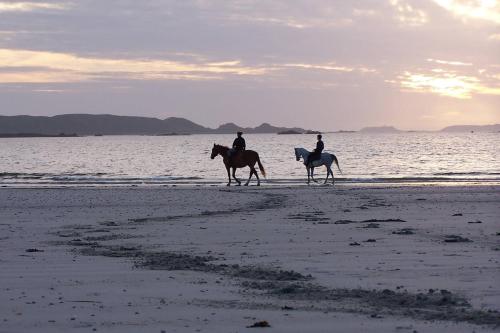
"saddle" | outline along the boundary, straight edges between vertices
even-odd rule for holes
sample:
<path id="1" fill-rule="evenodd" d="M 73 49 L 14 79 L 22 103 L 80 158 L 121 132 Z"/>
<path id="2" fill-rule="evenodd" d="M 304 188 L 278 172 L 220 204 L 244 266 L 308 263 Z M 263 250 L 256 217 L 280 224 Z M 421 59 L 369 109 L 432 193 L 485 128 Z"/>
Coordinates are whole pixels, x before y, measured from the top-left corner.
<path id="1" fill-rule="evenodd" d="M 315 167 L 320 165 L 321 155 L 321 153 L 318 153 L 314 152 L 310 154 L 308 158 L 308 164 Z"/>
<path id="2" fill-rule="evenodd" d="M 228 152 L 228 157 L 230 161 L 234 163 L 242 154 L 244 150 L 242 150 L 231 148 Z"/>

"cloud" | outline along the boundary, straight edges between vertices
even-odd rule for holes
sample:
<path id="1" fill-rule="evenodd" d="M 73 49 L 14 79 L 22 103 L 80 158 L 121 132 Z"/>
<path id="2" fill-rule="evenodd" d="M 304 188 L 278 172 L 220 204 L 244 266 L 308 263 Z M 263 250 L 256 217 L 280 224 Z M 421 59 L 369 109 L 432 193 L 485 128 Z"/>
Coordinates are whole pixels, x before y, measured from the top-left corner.
<path id="1" fill-rule="evenodd" d="M 206 57 L 199 55 L 188 57 L 192 62 L 184 61 L 160 59 L 136 59 L 85 57 L 73 54 L 53 52 L 10 49 L 0 49 L 0 83 L 47 83 L 78 82 L 104 80 L 218 80 L 239 77 L 252 77 L 259 76 L 277 84 L 277 80 L 288 81 L 293 77 L 292 70 L 304 72 L 314 75 L 314 80 L 325 81 L 319 76 L 323 72 L 332 72 L 367 74 L 379 73 L 377 69 L 362 65 L 353 66 L 332 62 L 320 63 L 278 62 L 266 63 L 259 65 L 243 65 L 240 60 L 210 61 Z M 337 86 L 343 82 L 332 82 L 336 77 L 326 77 L 329 81 L 321 83 L 322 86 Z M 267 75 L 279 71 L 283 73 L 277 76 Z M 299 86 L 301 84 L 292 80 Z"/>
<path id="2" fill-rule="evenodd" d="M 291 63 L 289 64 L 285 64 L 281 66 L 286 67 L 304 69 L 313 69 L 318 70 L 335 71 L 346 72 L 350 72 L 354 71 L 354 68 L 350 67 L 339 66 L 334 63 L 326 64 L 313 64 L 295 63 Z"/>
<path id="3" fill-rule="evenodd" d="M 3 12 L 29 12 L 39 10 L 63 10 L 68 8 L 68 4 L 62 3 L 38 2 L 14 2 L 10 1 L 8 2 L 4 1 L 0 1 L 0 14 Z"/>
<path id="4" fill-rule="evenodd" d="M 409 26 L 419 26 L 423 25 L 428 22 L 428 16 L 426 12 L 420 9 L 415 8 L 410 4 L 404 0 L 390 0 L 391 5 L 396 8 L 397 13 L 396 18 L 402 25 Z"/>
<path id="5" fill-rule="evenodd" d="M 324 28 L 331 28 L 344 27 L 353 24 L 353 12 L 350 6 L 347 6 L 341 3 L 331 3 L 327 1 L 294 0 L 293 3 L 288 0 L 276 0 L 272 1 L 264 0 L 238 0 L 234 1 L 216 0 L 207 1 L 199 0 L 184 0 L 182 6 L 175 5 L 175 1 L 169 0 L 165 0 L 170 4 L 173 9 L 173 13 L 178 13 L 179 11 L 188 10 L 197 18 L 201 21 L 209 21 L 213 24 L 224 25 L 236 25 L 273 26 L 297 29 Z M 369 12 L 362 9 L 358 9 L 357 14 L 365 14 Z"/>
<path id="6" fill-rule="evenodd" d="M 324 64 L 298 63 L 288 63 L 280 65 L 276 65 L 282 67 L 303 69 L 310 70 L 338 71 L 339 72 L 355 72 L 355 71 L 363 73 L 376 73 L 377 71 L 376 69 L 360 66 L 356 67 L 344 66 L 339 65 L 334 62 Z"/>
<path id="7" fill-rule="evenodd" d="M 20 70 L 19 72 L 0 72 L 0 83 L 69 83 L 85 81 L 92 79 L 90 76 L 83 73 L 71 72 L 72 71 L 64 72 L 36 71 L 30 71 L 28 72 Z"/>
<path id="8" fill-rule="evenodd" d="M 177 61 L 153 59 L 119 59 L 83 57 L 71 54 L 52 52 L 20 50 L 0 49 L 0 68 L 11 69 L 7 72 L 0 73 L 0 83 L 17 83 L 26 82 L 30 83 L 51 82 L 75 82 L 102 79 L 110 79 L 161 80 L 207 80 L 216 79 L 229 75 L 237 76 L 260 75 L 265 74 L 267 68 L 244 66 L 238 61 L 232 61 L 197 63 L 190 63 Z"/>
<path id="9" fill-rule="evenodd" d="M 456 66 L 472 66 L 472 63 L 466 63 L 458 61 L 448 61 L 436 59 L 428 58 L 427 61 L 439 64 L 449 65 Z"/>
<path id="10" fill-rule="evenodd" d="M 289 17 L 276 17 L 263 15 L 259 16 L 237 14 L 228 16 L 228 20 L 236 22 L 263 23 L 261 24 L 284 26 L 297 29 L 318 28 L 331 28 L 348 26 L 354 23 L 351 18 L 311 18 Z"/>
<path id="11" fill-rule="evenodd" d="M 488 21 L 496 24 L 500 24 L 500 2 L 496 0 L 434 0 L 435 3 L 454 14 L 456 16 L 463 19 L 476 19 Z"/>

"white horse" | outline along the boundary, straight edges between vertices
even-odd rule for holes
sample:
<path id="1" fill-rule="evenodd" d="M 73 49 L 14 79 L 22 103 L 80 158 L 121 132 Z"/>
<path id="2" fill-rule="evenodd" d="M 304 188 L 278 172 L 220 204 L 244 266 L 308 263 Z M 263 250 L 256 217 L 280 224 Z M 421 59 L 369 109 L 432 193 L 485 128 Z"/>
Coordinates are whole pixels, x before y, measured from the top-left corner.
<path id="1" fill-rule="evenodd" d="M 296 160 L 300 162 L 300 158 L 303 158 L 307 171 L 308 179 L 307 183 L 310 184 L 310 177 L 314 182 L 318 182 L 314 178 L 313 174 L 314 172 L 314 168 L 324 165 L 327 169 L 327 176 L 324 183 L 325 184 L 327 183 L 328 177 L 331 173 L 332 179 L 332 184 L 334 184 L 334 175 L 331 166 L 334 162 L 341 174 L 342 172 L 340 168 L 338 161 L 335 155 L 328 153 L 322 153 L 321 158 L 310 163 L 311 166 L 305 164 L 305 162 L 308 158 L 311 153 L 307 150 L 303 148 L 294 148 L 295 152 Z"/>

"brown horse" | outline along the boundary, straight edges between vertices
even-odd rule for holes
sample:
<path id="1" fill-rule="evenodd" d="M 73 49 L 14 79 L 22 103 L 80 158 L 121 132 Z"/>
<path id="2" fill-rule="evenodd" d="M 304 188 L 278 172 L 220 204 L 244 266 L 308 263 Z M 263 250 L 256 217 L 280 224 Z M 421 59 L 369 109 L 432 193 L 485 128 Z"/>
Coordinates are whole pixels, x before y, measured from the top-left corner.
<path id="1" fill-rule="evenodd" d="M 250 167 L 250 174 L 245 186 L 248 186 L 250 179 L 254 173 L 258 181 L 257 186 L 260 186 L 260 181 L 259 177 L 255 168 L 255 163 L 257 163 L 261 172 L 264 177 L 266 177 L 266 174 L 257 152 L 250 150 L 245 150 L 235 154 L 231 159 L 228 153 L 230 148 L 220 145 L 214 144 L 211 155 L 211 159 L 214 159 L 217 155 L 221 155 L 227 171 L 229 181 L 227 186 L 230 186 L 231 180 L 230 170 L 232 167 L 232 175 L 235 181 L 241 186 L 241 182 L 236 178 L 235 173 L 237 168 L 243 168 L 247 166 Z"/>

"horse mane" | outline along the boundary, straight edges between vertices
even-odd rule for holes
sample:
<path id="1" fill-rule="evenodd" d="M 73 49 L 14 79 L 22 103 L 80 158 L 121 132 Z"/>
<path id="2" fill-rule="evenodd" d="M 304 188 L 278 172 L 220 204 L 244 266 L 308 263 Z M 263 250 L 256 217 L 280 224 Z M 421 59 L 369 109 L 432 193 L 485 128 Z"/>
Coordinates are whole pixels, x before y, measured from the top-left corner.
<path id="1" fill-rule="evenodd" d="M 223 145 L 217 144 L 215 144 L 215 146 L 220 148 L 231 149 L 228 147 Z"/>
<path id="2" fill-rule="evenodd" d="M 297 152 L 298 151 L 300 151 L 310 154 L 311 152 L 304 148 L 300 147 L 296 147 L 293 149 Z"/>

